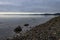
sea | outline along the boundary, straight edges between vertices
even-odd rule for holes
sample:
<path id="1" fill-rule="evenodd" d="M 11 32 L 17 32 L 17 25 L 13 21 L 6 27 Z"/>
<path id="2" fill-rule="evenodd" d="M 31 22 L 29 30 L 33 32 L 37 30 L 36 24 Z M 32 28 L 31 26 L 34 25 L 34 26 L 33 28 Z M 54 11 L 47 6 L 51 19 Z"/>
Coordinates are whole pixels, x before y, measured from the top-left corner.
<path id="1" fill-rule="evenodd" d="M 0 40 L 4 40 L 8 37 L 13 36 L 15 34 L 14 30 L 19 24 L 22 28 L 22 32 L 26 32 L 26 30 L 29 30 L 37 25 L 44 23 L 57 16 L 52 15 L 48 16 L 50 15 L 47 16 L 43 15 L 8 15 L 0 14 Z M 42 12 L 60 12 L 60 0 L 0 0 L 0 12 L 25 12 L 23 13 L 28 12 L 35 12 L 33 13 L 40 12 L 38 13 Z M 27 27 L 23 25 L 25 24 L 29 24 L 29 26 Z M 46 13 L 44 13 L 44 14 L 45 14 Z M 31 27 L 31 28 L 30 29 L 30 27 Z"/>
<path id="2" fill-rule="evenodd" d="M 46 15 L 4 15 L 0 14 L 0 40 L 4 40 L 8 38 L 9 37 L 13 36 L 15 34 L 14 29 L 19 25 L 20 25 L 22 29 L 22 33 L 26 32 L 28 29 L 28 31 L 32 28 L 33 28 L 38 25 L 45 23 L 51 19 L 57 16 L 52 15 L 48 16 L 50 15 L 44 16 Z M 24 26 L 24 24 L 29 24 L 29 26 Z"/>

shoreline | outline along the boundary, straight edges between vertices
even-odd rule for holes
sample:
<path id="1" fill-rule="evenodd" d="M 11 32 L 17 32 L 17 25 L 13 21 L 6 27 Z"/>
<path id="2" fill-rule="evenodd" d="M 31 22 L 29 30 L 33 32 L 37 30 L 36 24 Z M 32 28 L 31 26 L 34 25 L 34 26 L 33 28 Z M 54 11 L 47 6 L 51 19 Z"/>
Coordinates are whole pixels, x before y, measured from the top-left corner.
<path id="1" fill-rule="evenodd" d="M 13 38 L 13 40 L 22 39 L 22 40 L 30 40 L 31 38 L 32 40 L 37 40 L 42 38 L 42 39 L 46 39 L 47 37 L 49 40 L 50 38 L 48 38 L 48 36 L 54 36 L 54 37 L 59 39 L 59 36 L 58 37 L 56 36 L 56 31 L 59 33 L 59 31 L 58 31 L 59 29 L 58 28 L 60 23 L 59 19 L 60 20 L 60 16 L 57 17 L 55 17 L 43 24 L 41 24 L 31 29 L 31 30 L 25 33 L 24 33 L 24 35 L 22 35 L 16 38 Z M 58 26 L 57 28 L 56 26 Z M 53 29 L 55 29 L 54 31 Z M 55 30 L 57 30 L 55 31 Z M 40 37 L 42 37 L 40 38 Z M 52 28 L 52 29 L 51 29 Z M 58 35 L 58 34 L 57 34 Z M 40 36 L 39 36 L 40 35 Z M 42 36 L 41 36 L 42 35 Z M 37 38 L 38 37 L 38 38 Z"/>

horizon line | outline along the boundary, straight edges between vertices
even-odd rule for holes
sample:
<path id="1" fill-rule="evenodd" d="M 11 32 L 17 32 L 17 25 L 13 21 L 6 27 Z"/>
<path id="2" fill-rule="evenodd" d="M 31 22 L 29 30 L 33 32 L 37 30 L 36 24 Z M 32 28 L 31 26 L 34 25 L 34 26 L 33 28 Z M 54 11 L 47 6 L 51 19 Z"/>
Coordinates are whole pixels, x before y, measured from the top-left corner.
<path id="1" fill-rule="evenodd" d="M 0 14 L 46 14 L 44 13 L 54 14 L 54 12 L 0 12 Z M 56 11 L 55 13 L 57 13 Z"/>

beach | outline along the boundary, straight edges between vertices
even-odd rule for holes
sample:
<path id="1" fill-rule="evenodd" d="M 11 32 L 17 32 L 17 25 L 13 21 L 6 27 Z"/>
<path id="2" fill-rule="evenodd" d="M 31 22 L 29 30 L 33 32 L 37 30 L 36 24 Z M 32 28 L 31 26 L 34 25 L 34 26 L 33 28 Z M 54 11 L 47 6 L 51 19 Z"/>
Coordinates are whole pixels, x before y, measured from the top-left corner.
<path id="1" fill-rule="evenodd" d="M 12 36 L 14 37 L 10 40 L 60 40 L 60 16 L 56 17 L 55 17 L 45 23 L 38 25 L 33 28 L 29 31 L 28 31 L 25 33 L 23 34 L 25 35 L 21 35 L 16 37 Z"/>
<path id="2" fill-rule="evenodd" d="M 29 30 L 37 25 L 44 23 L 54 17 L 56 16 L 43 16 L 39 15 L 39 16 L 34 15 L 36 16 L 32 15 L 33 16 L 29 15 L 24 15 L 28 17 L 20 17 L 22 16 L 21 14 L 19 18 L 19 16 L 7 17 L 0 17 L 0 38 L 1 40 L 6 38 L 10 36 L 13 36 L 15 34 L 13 30 L 19 25 L 21 26 L 23 30 L 21 31 L 23 32 L 27 32 L 25 31 Z M 26 27 L 23 25 L 25 24 L 28 23 L 29 25 L 30 26 Z M 10 14 L 10 16 L 11 16 L 11 15 Z M 31 28 L 30 29 L 30 27 L 31 27 Z"/>

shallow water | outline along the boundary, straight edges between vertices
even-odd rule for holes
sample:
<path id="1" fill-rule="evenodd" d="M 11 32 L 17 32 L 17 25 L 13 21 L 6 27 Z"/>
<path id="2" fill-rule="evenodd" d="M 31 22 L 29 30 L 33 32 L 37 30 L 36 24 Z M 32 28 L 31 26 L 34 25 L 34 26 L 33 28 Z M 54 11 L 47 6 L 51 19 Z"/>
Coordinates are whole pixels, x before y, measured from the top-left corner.
<path id="1" fill-rule="evenodd" d="M 25 15 L 23 16 L 27 16 L 25 17 L 22 16 L 24 15 L 15 16 L 17 15 L 13 16 L 15 15 L 9 15 L 8 18 L 5 14 L 6 17 L 2 17 L 1 15 L 0 20 L 0 40 L 3 40 L 8 37 L 14 35 L 14 31 L 13 33 L 14 28 L 16 28 L 19 24 L 21 26 L 23 30 L 21 31 L 24 32 L 28 30 L 29 30 L 37 25 L 44 23 L 54 17 L 56 16 L 43 16 L 39 15 L 39 16 L 34 15 L 36 16 L 32 15 L 33 16 L 29 15 Z M 29 25 L 30 26 L 26 27 L 23 25 L 25 24 L 28 23 Z M 30 29 L 30 27 L 31 27 L 31 28 Z"/>

